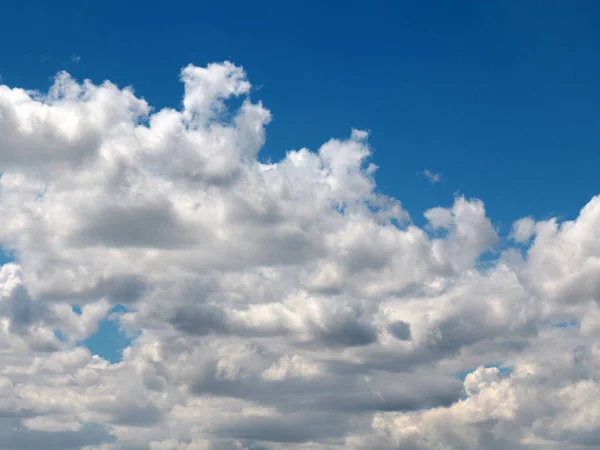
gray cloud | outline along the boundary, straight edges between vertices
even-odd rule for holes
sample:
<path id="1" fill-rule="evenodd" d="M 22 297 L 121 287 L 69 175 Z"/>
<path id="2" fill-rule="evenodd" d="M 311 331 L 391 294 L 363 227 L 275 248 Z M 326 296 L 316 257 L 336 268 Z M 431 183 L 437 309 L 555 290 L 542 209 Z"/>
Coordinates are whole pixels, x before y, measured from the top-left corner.
<path id="1" fill-rule="evenodd" d="M 96 424 L 88 424 L 83 426 L 81 430 L 77 431 L 65 431 L 51 432 L 28 430 L 21 428 L 18 421 L 0 419 L 0 444 L 4 450 L 27 450 L 37 448 L 42 448 L 50 450 L 75 450 L 80 449 L 86 446 L 95 446 L 116 441 L 116 437 L 108 433 L 103 426 Z"/>
<path id="2" fill-rule="evenodd" d="M 411 334 L 410 324 L 406 322 L 399 320 L 401 321 L 396 321 L 388 325 L 388 331 L 394 335 L 397 339 L 405 341 L 407 340 L 411 340 L 412 337 Z"/>

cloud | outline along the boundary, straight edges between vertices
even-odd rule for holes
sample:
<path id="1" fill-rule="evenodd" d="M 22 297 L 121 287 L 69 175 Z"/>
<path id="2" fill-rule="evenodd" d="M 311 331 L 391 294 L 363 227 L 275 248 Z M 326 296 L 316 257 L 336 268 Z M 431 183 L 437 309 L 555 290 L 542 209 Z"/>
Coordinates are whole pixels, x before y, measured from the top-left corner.
<path id="1" fill-rule="evenodd" d="M 511 235 L 514 240 L 519 243 L 526 243 L 533 235 L 535 231 L 535 221 L 530 217 L 525 217 L 514 222 L 512 229 Z"/>
<path id="2" fill-rule="evenodd" d="M 271 116 L 265 106 L 248 98 L 252 88 L 242 67 L 225 63 L 185 67 L 180 75 L 184 93 L 181 109 L 154 109 L 129 88 L 77 80 L 61 71 L 46 94 L 0 85 L 0 246 L 16 258 L 0 267 L 0 448 L 33 449 L 49 446 L 87 450 L 164 449 L 423 449 L 526 449 L 591 448 L 600 433 L 595 414 L 600 394 L 597 338 L 600 334 L 600 197 L 593 197 L 573 221 L 519 219 L 508 239 L 499 237 L 482 200 L 458 196 L 424 211 L 428 226 L 417 228 L 399 200 L 379 192 L 367 131 L 353 129 L 315 149 L 290 149 L 280 161 L 263 164 L 258 157 Z M 81 346 L 109 317 L 131 341 L 120 362 L 110 363 Z M 441 175 L 423 171 L 432 183 Z M 463 382 L 451 374 L 469 371 Z M 506 373 L 490 365 L 511 367 Z M 572 321 L 579 326 L 555 327 Z M 110 315 L 120 304 L 122 313 Z"/>
<path id="3" fill-rule="evenodd" d="M 435 184 L 441 181 L 441 178 L 442 174 L 440 173 L 435 173 L 429 170 L 430 169 L 425 169 L 422 173 L 425 178 L 433 184 Z"/>

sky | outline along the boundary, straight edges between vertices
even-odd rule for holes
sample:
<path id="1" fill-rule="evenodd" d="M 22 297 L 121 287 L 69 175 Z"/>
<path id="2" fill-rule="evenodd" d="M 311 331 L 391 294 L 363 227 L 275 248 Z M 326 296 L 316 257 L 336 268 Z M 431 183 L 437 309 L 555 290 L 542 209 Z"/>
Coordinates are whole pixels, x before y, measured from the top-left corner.
<path id="1" fill-rule="evenodd" d="M 0 4 L 0 116 L 0 449 L 158 450 L 476 450 L 600 449 L 600 304 L 600 204 L 597 106 L 600 94 L 600 6 L 595 2 L 336 2 L 148 2 L 20 0 Z"/>

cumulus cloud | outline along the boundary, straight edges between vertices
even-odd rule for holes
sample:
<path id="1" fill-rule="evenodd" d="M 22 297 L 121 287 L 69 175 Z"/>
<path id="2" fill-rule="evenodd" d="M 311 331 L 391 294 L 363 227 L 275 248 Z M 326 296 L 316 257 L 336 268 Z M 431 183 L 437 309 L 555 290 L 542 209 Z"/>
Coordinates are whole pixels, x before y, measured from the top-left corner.
<path id="1" fill-rule="evenodd" d="M 0 246 L 16 260 L 0 267 L 0 447 L 10 449 L 66 448 L 87 450 L 354 449 L 593 449 L 600 433 L 596 410 L 600 395 L 600 346 L 600 197 L 592 198 L 574 221 L 519 219 L 505 242 L 498 234 L 481 200 L 459 196 L 425 211 L 428 226 L 417 228 L 399 200 L 378 191 L 368 132 L 355 129 L 314 149 L 290 149 L 280 161 L 263 164 L 258 157 L 271 116 L 264 105 L 250 101 L 251 85 L 242 67 L 227 63 L 182 69 L 183 107 L 155 110 L 129 88 L 77 80 L 61 71 L 46 94 L 0 85 Z M 81 345 L 120 304 L 127 308 L 112 319 L 132 341 L 114 365 Z M 242 99 L 239 107 L 228 109 L 235 97 Z M 440 174 L 423 173 L 437 183 Z"/>

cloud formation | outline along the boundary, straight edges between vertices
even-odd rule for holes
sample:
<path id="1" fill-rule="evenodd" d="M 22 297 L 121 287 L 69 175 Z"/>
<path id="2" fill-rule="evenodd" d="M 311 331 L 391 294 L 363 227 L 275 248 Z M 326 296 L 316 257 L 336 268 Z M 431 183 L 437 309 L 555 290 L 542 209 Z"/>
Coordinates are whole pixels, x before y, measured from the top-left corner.
<path id="1" fill-rule="evenodd" d="M 480 200 L 456 197 L 450 205 L 426 210 L 427 227 L 416 227 L 398 200 L 378 192 L 367 132 L 353 129 L 347 138 L 330 140 L 316 150 L 290 150 L 280 162 L 263 163 L 258 159 L 271 113 L 260 103 L 250 101 L 251 86 L 243 69 L 228 62 L 182 69 L 183 108 L 155 110 L 129 88 L 122 89 L 109 82 L 98 85 L 59 73 L 47 94 L 0 85 L 0 245 L 16 259 L 0 267 L 0 447 L 8 449 L 163 450 L 288 449 L 292 450 L 351 449 L 460 450 L 596 448 L 599 438 L 600 362 L 600 197 L 592 198 L 574 221 L 519 219 L 508 238 L 499 237 Z M 119 304 L 127 311 L 112 317 L 133 341 L 114 365 L 80 345 Z M 239 108 L 227 109 L 233 97 L 243 98 Z M 454 374 L 467 371 L 464 381 Z"/>

